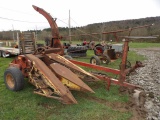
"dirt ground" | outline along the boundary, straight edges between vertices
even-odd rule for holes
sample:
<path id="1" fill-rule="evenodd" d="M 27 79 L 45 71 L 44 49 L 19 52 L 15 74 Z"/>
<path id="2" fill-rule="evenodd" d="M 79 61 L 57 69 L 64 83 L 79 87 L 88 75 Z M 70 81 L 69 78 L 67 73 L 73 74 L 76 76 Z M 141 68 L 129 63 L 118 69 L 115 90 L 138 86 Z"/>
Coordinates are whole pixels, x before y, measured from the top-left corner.
<path id="1" fill-rule="evenodd" d="M 143 94 L 141 98 L 140 98 L 144 104 L 145 105 L 136 106 L 135 104 L 131 109 L 132 112 L 133 110 L 133 115 L 134 115 L 131 120 L 144 120 L 142 119 L 149 120 L 160 120 L 160 48 L 147 48 L 143 49 L 132 49 L 132 50 L 137 52 L 137 53 L 146 57 L 148 59 L 144 61 L 142 61 L 145 66 L 146 67 L 139 68 L 132 74 L 129 77 L 128 75 L 128 80 L 130 83 L 138 85 L 142 87 L 145 94 Z M 134 104 L 134 99 L 131 98 L 131 104 Z M 131 107 L 130 105 L 129 107 Z"/>
<path id="2" fill-rule="evenodd" d="M 103 104 L 111 108 L 116 111 L 124 112 L 128 112 L 132 113 L 132 117 L 128 120 L 145 120 L 147 115 L 147 112 L 144 106 L 144 102 L 141 104 L 143 105 L 137 106 L 137 105 L 133 97 L 132 98 L 133 94 L 132 96 L 133 92 L 133 90 L 126 88 L 120 88 L 119 90 L 121 95 L 124 94 L 128 94 L 129 96 L 129 101 L 127 103 L 123 102 L 125 103 L 119 102 L 110 102 L 104 99 L 96 98 L 98 97 L 92 97 L 90 96 L 86 99 L 90 99 L 89 100 Z M 145 101 L 145 96 L 141 95 L 143 96 L 140 98 L 144 98 Z M 144 100 L 140 100 L 142 101 Z"/>

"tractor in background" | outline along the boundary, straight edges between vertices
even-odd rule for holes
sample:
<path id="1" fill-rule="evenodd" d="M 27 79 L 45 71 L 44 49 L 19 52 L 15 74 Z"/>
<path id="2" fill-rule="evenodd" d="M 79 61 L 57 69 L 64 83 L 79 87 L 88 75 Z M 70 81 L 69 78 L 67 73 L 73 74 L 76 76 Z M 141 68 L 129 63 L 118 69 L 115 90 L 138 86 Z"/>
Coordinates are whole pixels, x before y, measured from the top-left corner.
<path id="1" fill-rule="evenodd" d="M 111 60 L 114 60 L 122 57 L 123 53 L 123 47 L 124 45 L 119 43 L 115 44 L 111 44 L 109 43 L 107 44 L 103 42 L 100 44 L 95 45 L 94 49 L 94 53 L 95 55 L 90 58 L 90 63 L 92 64 L 101 65 L 99 64 L 103 63 L 107 64 L 111 62 Z"/>

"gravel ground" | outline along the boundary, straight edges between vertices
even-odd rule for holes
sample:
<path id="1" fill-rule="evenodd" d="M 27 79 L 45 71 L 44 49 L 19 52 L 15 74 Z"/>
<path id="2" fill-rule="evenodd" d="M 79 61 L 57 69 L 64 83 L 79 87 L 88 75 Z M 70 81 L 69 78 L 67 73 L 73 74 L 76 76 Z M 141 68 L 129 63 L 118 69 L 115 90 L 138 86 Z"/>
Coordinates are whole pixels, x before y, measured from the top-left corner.
<path id="1" fill-rule="evenodd" d="M 142 87 L 146 93 L 147 97 L 146 96 L 146 101 L 144 106 L 145 106 L 147 112 L 147 116 L 146 120 L 160 120 L 160 48 L 147 48 L 143 49 L 130 49 L 134 51 L 135 51 L 139 54 L 144 56 L 148 59 L 142 62 L 145 64 L 145 67 L 141 68 L 139 68 L 136 70 L 136 74 L 130 75 L 129 77 L 130 83 L 136 84 Z"/>

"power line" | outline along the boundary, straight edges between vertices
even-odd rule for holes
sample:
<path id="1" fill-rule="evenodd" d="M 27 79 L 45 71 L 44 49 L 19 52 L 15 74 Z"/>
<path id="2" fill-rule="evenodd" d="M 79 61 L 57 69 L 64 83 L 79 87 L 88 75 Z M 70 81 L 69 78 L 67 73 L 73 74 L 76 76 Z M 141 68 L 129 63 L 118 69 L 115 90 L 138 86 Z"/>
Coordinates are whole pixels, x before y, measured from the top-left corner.
<path id="1" fill-rule="evenodd" d="M 99 39 L 99 38 L 87 33 L 88 35 L 89 36 L 90 36 L 94 38 Z M 74 24 L 75 23 L 79 26 L 81 25 L 78 25 L 79 24 L 72 19 L 74 18 L 70 18 L 73 20 Z M 84 32 L 76 28 L 77 30 L 81 32 L 86 34 L 86 32 Z"/>
<path id="2" fill-rule="evenodd" d="M 33 14 L 20 11 L 7 8 L 0 6 L 0 8 L 8 10 L 14 12 L 24 14 L 31 15 L 35 15 Z"/>
<path id="3" fill-rule="evenodd" d="M 92 37 L 96 39 L 100 39 L 97 37 L 90 34 L 89 34 L 75 27 L 76 30 L 84 34 L 87 34 L 87 35 Z M 68 26 L 68 23 L 64 22 L 63 20 L 57 18 L 57 20 L 61 21 L 62 22 L 65 23 Z M 70 26 L 73 27 L 73 26 Z M 76 22 L 74 21 L 76 23 Z M 51 14 L 52 15 L 52 14 Z M 52 17 L 53 17 L 53 16 Z M 73 19 L 72 19 L 73 20 Z M 72 36 L 72 35 L 71 36 Z"/>
<path id="4" fill-rule="evenodd" d="M 46 22 L 37 22 L 25 21 L 13 19 L 1 17 L 0 18 L 1 19 L 9 20 L 21 22 L 32 23 L 48 23 Z"/>
<path id="5" fill-rule="evenodd" d="M 78 23 L 73 20 L 73 18 L 71 18 L 73 22 L 79 26 L 80 26 Z"/>
<path id="6" fill-rule="evenodd" d="M 32 23 L 48 23 L 46 22 L 37 22 L 25 21 L 19 20 L 8 18 L 0 17 L 0 19 L 3 19 L 8 20 L 21 22 Z M 87 33 L 83 31 L 78 29 L 76 27 L 74 28 L 82 33 L 86 33 L 85 34 Z M 60 21 L 64 23 L 68 26 L 68 23 L 67 23 L 60 19 L 57 19 Z M 88 35 L 93 37 L 95 37 L 93 38 L 100 39 L 92 35 Z M 22 12 L 20 13 L 26 14 L 28 13 L 24 13 Z M 10 10 L 12 9 L 4 8 Z M 12 11 L 16 11 L 17 12 L 16 10 L 12 10 Z M 72 20 L 77 24 L 73 19 Z M 0 8 L 2 8 L 1 6 Z M 30 13 L 30 15 L 31 15 L 31 14 Z"/>

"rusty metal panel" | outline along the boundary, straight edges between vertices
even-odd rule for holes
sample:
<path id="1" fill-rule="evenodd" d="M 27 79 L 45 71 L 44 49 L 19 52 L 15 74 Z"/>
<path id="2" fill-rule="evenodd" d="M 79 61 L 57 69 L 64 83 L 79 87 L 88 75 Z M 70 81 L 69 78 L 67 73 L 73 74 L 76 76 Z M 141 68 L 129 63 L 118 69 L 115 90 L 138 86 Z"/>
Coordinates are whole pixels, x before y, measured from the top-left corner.
<path id="1" fill-rule="evenodd" d="M 74 64 L 65 58 L 57 54 L 52 53 L 50 54 L 46 54 L 48 57 L 66 66 L 73 69 L 77 70 L 77 71 L 87 75 L 91 77 L 96 81 L 99 81 L 99 79 L 90 73 L 84 70 L 78 66 Z"/>
<path id="2" fill-rule="evenodd" d="M 47 81 L 46 81 L 50 87 L 59 91 L 60 93 L 60 97 L 61 95 L 64 99 L 62 100 L 65 102 L 69 102 L 66 104 L 73 103 L 77 103 L 77 102 L 73 96 L 69 91 L 67 87 L 65 87 L 55 75 L 48 67 L 47 65 L 46 67 L 46 64 L 34 55 L 30 54 L 26 54 L 26 56 L 33 64 L 47 79 Z"/>
<path id="3" fill-rule="evenodd" d="M 94 93 L 94 91 L 87 85 L 79 78 L 78 77 L 77 75 L 72 72 L 72 71 L 65 67 L 57 63 L 53 63 L 50 65 L 52 69 L 53 69 L 55 73 L 63 77 L 77 85 L 80 86 L 81 90 L 88 91 Z"/>

